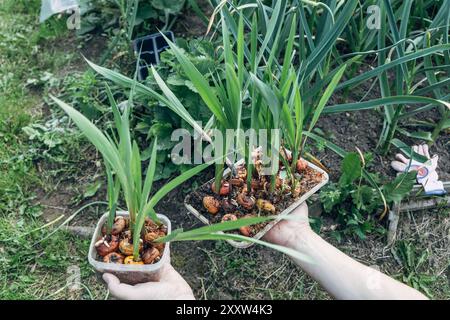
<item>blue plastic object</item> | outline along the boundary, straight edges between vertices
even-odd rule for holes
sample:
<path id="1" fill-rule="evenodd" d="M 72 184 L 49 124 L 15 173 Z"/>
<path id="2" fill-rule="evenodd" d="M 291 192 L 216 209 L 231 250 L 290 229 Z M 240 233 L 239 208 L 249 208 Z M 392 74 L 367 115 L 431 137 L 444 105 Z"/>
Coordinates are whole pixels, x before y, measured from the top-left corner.
<path id="1" fill-rule="evenodd" d="M 151 65 L 155 65 L 159 64 L 160 60 L 160 54 L 168 48 L 170 47 L 167 42 L 164 38 L 160 32 L 155 34 L 149 35 L 144 37 L 138 38 L 133 41 L 133 49 L 138 56 L 140 51 L 139 62 L 139 66 L 138 77 L 140 81 L 145 80 L 148 76 L 148 67 Z M 173 42 L 176 40 L 172 31 L 168 31 L 163 34 Z"/>

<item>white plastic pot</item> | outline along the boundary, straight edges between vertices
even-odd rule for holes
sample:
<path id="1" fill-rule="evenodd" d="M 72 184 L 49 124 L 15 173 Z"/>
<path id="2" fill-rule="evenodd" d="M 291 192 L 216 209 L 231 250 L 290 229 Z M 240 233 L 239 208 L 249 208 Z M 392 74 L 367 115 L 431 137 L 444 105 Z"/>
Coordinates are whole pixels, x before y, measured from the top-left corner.
<path id="1" fill-rule="evenodd" d="M 301 204 L 325 185 L 329 181 L 329 177 L 327 173 L 323 170 L 315 165 L 307 161 L 309 167 L 312 169 L 321 173 L 323 178 L 321 182 L 319 183 L 284 210 L 279 214 L 277 219 L 274 220 L 269 223 L 259 232 L 252 238 L 256 239 L 261 239 L 275 224 L 279 222 L 282 217 L 289 214 Z M 188 211 L 196 217 L 203 223 L 206 225 L 212 224 L 211 221 L 197 210 L 189 203 L 190 199 L 190 194 L 184 199 L 184 204 Z M 229 243 L 234 247 L 239 248 L 247 248 L 253 245 L 253 243 L 247 242 L 243 242 L 231 240 L 225 240 Z M 228 178 L 231 173 L 231 169 L 227 169 L 224 173 L 224 178 Z M 203 186 L 207 185 L 211 185 L 214 179 L 209 180 L 211 181 L 206 182 Z M 235 164 L 237 166 L 244 163 L 241 161 Z"/>
<path id="2" fill-rule="evenodd" d="M 89 262 L 98 273 L 111 273 L 118 277 L 120 281 L 129 284 L 134 284 L 152 281 L 159 281 L 164 265 L 170 262 L 170 252 L 169 243 L 166 243 L 161 259 L 157 263 L 144 265 L 131 265 L 108 263 L 104 263 L 98 255 L 94 245 L 102 235 L 101 230 L 106 221 L 109 213 L 105 213 L 98 222 L 93 236 L 91 242 L 88 255 Z M 167 228 L 167 234 L 171 234 L 171 222 L 166 216 L 159 214 L 157 215 L 160 220 Z M 129 217 L 129 213 L 124 211 L 116 212 L 117 216 Z"/>

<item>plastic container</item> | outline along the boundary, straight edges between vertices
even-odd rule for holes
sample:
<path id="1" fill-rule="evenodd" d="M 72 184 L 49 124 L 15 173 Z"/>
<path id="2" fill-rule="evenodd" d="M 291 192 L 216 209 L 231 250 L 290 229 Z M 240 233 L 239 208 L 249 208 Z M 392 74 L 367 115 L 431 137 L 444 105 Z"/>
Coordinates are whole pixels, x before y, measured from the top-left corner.
<path id="1" fill-rule="evenodd" d="M 146 79 L 148 75 L 148 66 L 153 65 L 159 64 L 160 60 L 160 54 L 168 48 L 169 48 L 169 45 L 162 35 L 159 33 L 154 34 L 150 35 L 144 37 L 138 38 L 133 41 L 133 47 L 136 54 L 138 55 L 141 53 L 139 57 L 139 68 L 138 77 L 141 82 Z M 173 42 L 175 41 L 173 32 L 169 31 L 163 34 Z"/>
<path id="2" fill-rule="evenodd" d="M 170 262 L 170 250 L 169 243 L 166 243 L 161 260 L 154 264 L 142 265 L 131 265 L 107 263 L 97 260 L 98 256 L 94 245 L 101 236 L 101 229 L 108 217 L 108 213 L 105 213 L 98 222 L 91 241 L 88 257 L 89 262 L 98 273 L 111 273 L 118 277 L 120 281 L 129 284 L 134 284 L 152 281 L 159 281 L 164 265 Z M 167 234 L 171 234 L 171 221 L 165 216 L 158 213 L 158 217 L 167 228 Z M 129 216 L 128 212 L 120 211 L 116 213 L 119 216 L 127 217 Z"/>
<path id="3" fill-rule="evenodd" d="M 289 214 L 301 204 L 325 185 L 329 180 L 329 176 L 325 171 L 311 163 L 307 161 L 309 167 L 316 171 L 322 173 L 323 180 L 315 186 L 279 214 L 277 219 L 274 220 L 269 223 L 259 232 L 252 238 L 256 239 L 261 239 L 275 224 L 279 222 L 282 217 Z M 208 218 L 203 215 L 194 208 L 189 203 L 191 195 L 189 195 L 184 199 L 184 204 L 188 211 L 196 217 L 203 223 L 207 225 L 211 224 Z M 243 242 L 231 240 L 225 240 L 229 243 L 234 247 L 239 248 L 247 248 L 253 245 L 253 243 L 247 242 Z M 224 178 L 228 178 L 231 172 L 231 169 L 226 169 L 224 173 Z M 214 180 L 214 178 L 202 185 L 210 185 Z M 243 160 L 236 163 L 236 166 L 244 164 Z"/>

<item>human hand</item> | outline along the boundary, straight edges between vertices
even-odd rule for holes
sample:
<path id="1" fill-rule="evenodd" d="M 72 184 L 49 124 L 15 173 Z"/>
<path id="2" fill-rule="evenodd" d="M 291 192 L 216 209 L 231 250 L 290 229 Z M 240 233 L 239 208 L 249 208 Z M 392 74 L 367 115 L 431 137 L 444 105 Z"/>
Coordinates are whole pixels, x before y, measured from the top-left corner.
<path id="1" fill-rule="evenodd" d="M 305 235 L 311 234 L 312 230 L 309 223 L 308 214 L 308 207 L 305 201 L 300 206 L 295 209 L 289 216 L 293 218 L 293 220 L 282 220 L 279 222 L 271 229 L 265 234 L 264 239 L 269 242 L 280 245 L 288 247 L 292 247 L 297 244 L 300 235 Z"/>
<path id="2" fill-rule="evenodd" d="M 131 285 L 120 283 L 119 279 L 115 276 L 107 273 L 103 274 L 103 278 L 106 283 L 111 294 L 115 297 L 122 300 L 195 300 L 192 290 L 188 284 L 178 272 L 169 264 L 164 266 L 164 269 L 160 281 L 143 283 L 135 285 Z"/>
<path id="3" fill-rule="evenodd" d="M 443 187 L 443 183 L 439 180 L 438 175 L 436 171 L 439 157 L 436 155 L 431 157 L 429 153 L 428 145 L 424 144 L 425 145 L 413 146 L 413 151 L 429 159 L 426 163 L 422 163 L 413 159 L 407 158 L 401 154 L 395 154 L 396 161 L 392 161 L 391 165 L 393 169 L 399 172 L 404 172 L 417 171 L 417 182 L 423 185 L 426 194 L 444 194 L 445 190 Z"/>

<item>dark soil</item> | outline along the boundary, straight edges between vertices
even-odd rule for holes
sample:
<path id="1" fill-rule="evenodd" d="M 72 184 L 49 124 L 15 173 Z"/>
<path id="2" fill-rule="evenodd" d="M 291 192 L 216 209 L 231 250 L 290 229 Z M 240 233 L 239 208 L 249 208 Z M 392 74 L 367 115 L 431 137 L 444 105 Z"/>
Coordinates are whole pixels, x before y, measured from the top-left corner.
<path id="1" fill-rule="evenodd" d="M 47 177 L 48 182 L 36 187 L 34 191 L 36 194 L 35 204 L 42 206 L 43 212 L 43 218 L 47 221 L 52 221 L 62 214 L 68 217 L 78 209 L 87 204 L 94 201 L 105 201 L 106 197 L 106 187 L 100 188 L 94 196 L 87 198 L 83 196 L 85 189 L 103 175 L 103 167 L 99 165 L 100 156 L 92 146 L 88 145 L 86 149 L 82 149 L 83 157 L 71 160 L 77 165 L 71 167 L 72 171 L 66 170 L 67 166 L 66 163 L 51 163 L 44 161 L 38 161 L 36 164 L 37 170 L 43 174 L 51 172 L 63 172 L 56 177 Z M 89 214 L 84 211 L 82 220 L 92 223 L 98 221 L 98 211 L 91 208 L 86 212 L 92 212 L 93 216 L 89 218 Z M 72 224 L 80 218 L 76 217 Z"/>
<path id="2" fill-rule="evenodd" d="M 397 172 L 390 167 L 390 163 L 400 151 L 391 145 L 387 155 L 382 155 L 377 148 L 378 141 L 383 129 L 383 112 L 382 108 L 375 110 L 368 110 L 327 115 L 322 115 L 316 126 L 323 130 L 327 139 L 349 152 L 354 152 L 358 148 L 363 152 L 371 152 L 375 161 L 367 168 L 372 172 L 378 172 L 380 176 L 389 180 L 396 176 Z M 338 92 L 332 96 L 330 104 L 336 104 L 351 103 L 380 98 L 381 94 L 379 86 L 375 84 L 372 88 L 372 79 L 347 92 Z M 430 148 L 430 155 L 439 154 L 438 174 L 442 181 L 448 181 L 450 177 L 450 129 L 441 132 L 438 138 Z M 417 122 L 437 123 L 442 117 L 437 108 L 418 114 L 414 117 L 401 120 L 398 126 L 413 131 L 422 130 L 429 131 L 431 128 L 418 126 Z M 335 181 L 339 178 L 341 157 L 330 150 L 318 150 L 313 148 L 314 156 L 318 157 L 329 170 L 330 178 Z M 401 140 L 410 146 L 424 143 L 424 141 L 407 137 L 398 133 L 395 137 Z M 367 67 L 363 67 L 355 76 L 363 73 Z M 368 60 L 369 65 L 374 64 Z M 393 73 L 388 77 L 394 77 Z"/>
<path id="3" fill-rule="evenodd" d="M 363 152 L 369 152 L 373 153 L 374 159 L 372 164 L 368 169 L 373 172 L 379 172 L 381 176 L 389 180 L 396 176 L 396 172 L 390 167 L 390 163 L 394 158 L 395 154 L 400 152 L 393 145 L 386 156 L 382 156 L 376 149 L 379 136 L 383 127 L 382 116 L 376 111 L 368 110 L 358 112 L 328 115 L 322 116 L 318 123 L 318 127 L 323 130 L 330 140 L 347 151 L 352 152 L 356 151 L 356 146 Z M 450 136 L 449 132 L 442 132 L 434 145 L 430 149 L 430 155 L 437 154 L 439 155 L 438 173 L 442 181 L 448 181 L 450 178 Z M 335 181 L 339 178 L 340 170 L 341 157 L 330 150 L 318 151 L 316 148 L 315 156 L 318 157 L 325 166 L 330 169 L 330 179 Z M 401 140 L 410 145 L 424 143 L 421 141 L 398 136 Z M 421 115 L 420 119 L 437 118 L 437 111 Z"/>

